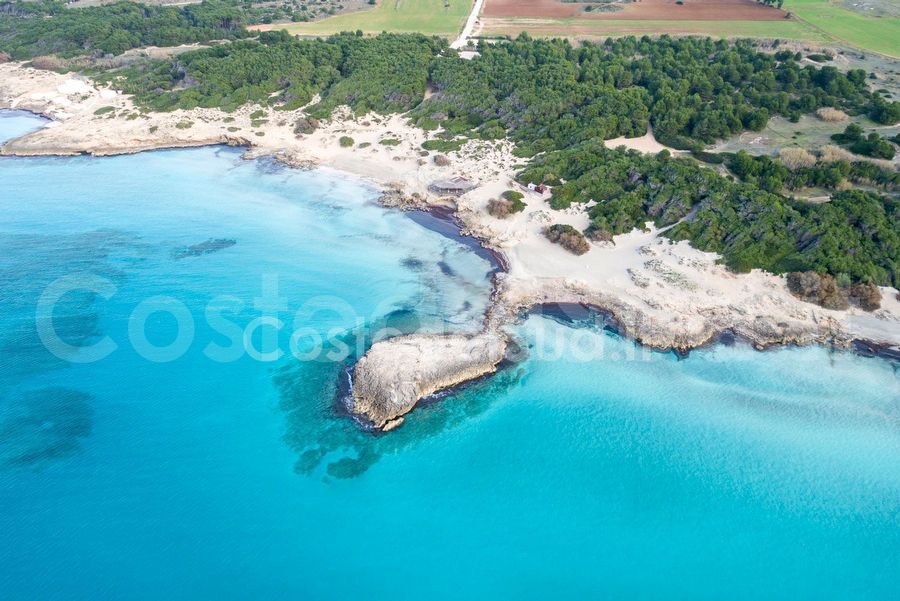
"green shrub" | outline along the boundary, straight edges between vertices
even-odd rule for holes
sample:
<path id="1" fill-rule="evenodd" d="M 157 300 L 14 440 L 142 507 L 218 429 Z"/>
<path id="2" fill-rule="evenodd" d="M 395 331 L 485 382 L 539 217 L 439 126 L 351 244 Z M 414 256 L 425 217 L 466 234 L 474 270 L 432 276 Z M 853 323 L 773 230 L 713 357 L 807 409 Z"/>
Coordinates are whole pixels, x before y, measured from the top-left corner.
<path id="1" fill-rule="evenodd" d="M 524 194 L 520 192 L 512 190 L 507 190 L 502 193 L 501 197 L 510 203 L 509 213 L 517 213 L 523 211 L 526 207 L 526 203 L 523 202 Z"/>
<path id="2" fill-rule="evenodd" d="M 467 139 L 449 140 L 434 139 L 423 142 L 422 147 L 425 150 L 441 152 L 450 152 L 457 151 L 464 145 Z"/>

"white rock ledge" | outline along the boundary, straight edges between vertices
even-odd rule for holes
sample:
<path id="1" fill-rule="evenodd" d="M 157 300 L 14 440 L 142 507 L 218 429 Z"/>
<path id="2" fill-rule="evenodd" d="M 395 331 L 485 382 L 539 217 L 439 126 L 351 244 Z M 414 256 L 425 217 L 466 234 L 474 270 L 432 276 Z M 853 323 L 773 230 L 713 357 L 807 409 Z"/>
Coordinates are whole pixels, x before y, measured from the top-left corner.
<path id="1" fill-rule="evenodd" d="M 358 417 L 371 422 L 376 429 L 387 430 L 396 427 L 402 422 L 399 418 L 410 411 L 420 399 L 445 389 L 494 372 L 504 356 L 508 339 L 501 333 L 489 331 L 474 336 L 417 334 L 397 337 L 374 344 L 354 368 L 351 411 Z"/>

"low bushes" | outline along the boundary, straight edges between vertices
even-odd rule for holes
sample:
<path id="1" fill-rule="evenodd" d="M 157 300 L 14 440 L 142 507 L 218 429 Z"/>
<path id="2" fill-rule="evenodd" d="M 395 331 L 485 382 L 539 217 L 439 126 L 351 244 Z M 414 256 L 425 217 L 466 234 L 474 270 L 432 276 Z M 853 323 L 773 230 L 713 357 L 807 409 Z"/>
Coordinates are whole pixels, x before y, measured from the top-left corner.
<path id="1" fill-rule="evenodd" d="M 488 213 L 492 216 L 499 219 L 503 219 L 511 214 L 511 204 L 508 200 L 502 199 L 491 199 L 488 201 L 487 208 Z"/>
<path id="2" fill-rule="evenodd" d="M 810 168 L 815 166 L 817 162 L 816 158 L 813 154 L 806 150 L 801 148 L 784 148 L 779 151 L 779 158 L 782 163 L 791 170 L 795 170 L 799 168 Z"/>
<path id="3" fill-rule="evenodd" d="M 499 219 L 503 219 L 512 214 L 520 212 L 524 210 L 526 205 L 522 200 L 524 196 L 522 193 L 510 190 L 503 193 L 499 199 L 492 199 L 488 202 L 487 209 L 489 214 Z"/>
<path id="4" fill-rule="evenodd" d="M 849 291 L 850 299 L 861 308 L 866 311 L 873 311 L 879 309 L 882 296 L 880 290 L 875 284 L 869 283 L 860 283 L 852 286 Z"/>
<path id="5" fill-rule="evenodd" d="M 523 211 L 527 205 L 523 202 L 524 194 L 520 192 L 512 190 L 508 190 L 502 193 L 501 197 L 510 203 L 511 207 L 511 212 L 515 213 Z"/>
<path id="6" fill-rule="evenodd" d="M 318 128 L 320 124 L 319 120 L 312 118 L 300 118 L 295 125 L 294 130 L 296 134 L 300 134 L 307 135 L 313 133 Z"/>
<path id="7" fill-rule="evenodd" d="M 586 253 L 590 250 L 590 244 L 582 233 L 570 225 L 562 224 L 555 224 L 544 229 L 544 234 L 551 242 L 559 244 L 567 250 L 577 255 L 582 255 Z"/>
<path id="8" fill-rule="evenodd" d="M 838 310 L 843 310 L 849 307 L 847 295 L 837 284 L 835 278 L 829 275 L 822 275 L 815 272 L 792 272 L 786 275 L 787 285 L 790 292 L 799 299 L 819 305 L 827 309 Z"/>
<path id="9" fill-rule="evenodd" d="M 436 139 L 434 140 L 428 140 L 422 143 L 422 148 L 429 151 L 448 152 L 458 151 L 467 140 L 463 139 L 455 140 L 444 140 Z"/>
<path id="10" fill-rule="evenodd" d="M 847 120 L 848 118 L 847 114 L 841 110 L 830 107 L 822 107 L 817 110 L 816 114 L 819 119 L 826 122 L 842 122 Z"/>
<path id="11" fill-rule="evenodd" d="M 866 311 L 874 311 L 880 308 L 881 292 L 877 285 L 869 282 L 858 283 L 848 287 L 842 287 L 840 280 L 828 275 L 824 275 L 813 272 L 792 272 L 787 275 L 787 283 L 789 291 L 802 300 L 819 305 L 827 309 L 838 310 L 846 310 L 851 302 Z"/>
<path id="12" fill-rule="evenodd" d="M 895 154 L 895 150 L 891 142 L 886 139 L 881 137 L 877 132 L 870 132 L 867 137 L 862 127 L 856 124 L 851 124 L 846 127 L 844 132 L 832 135 L 832 139 L 842 145 L 846 145 L 851 152 L 862 155 L 889 160 L 893 158 Z"/>

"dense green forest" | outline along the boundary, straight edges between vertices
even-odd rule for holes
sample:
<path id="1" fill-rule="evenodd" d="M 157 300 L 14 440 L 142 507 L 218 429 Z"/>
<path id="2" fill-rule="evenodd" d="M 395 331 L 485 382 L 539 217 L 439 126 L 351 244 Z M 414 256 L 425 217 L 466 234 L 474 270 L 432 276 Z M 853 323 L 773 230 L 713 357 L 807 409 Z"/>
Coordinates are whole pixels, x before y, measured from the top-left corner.
<path id="1" fill-rule="evenodd" d="M 155 61 L 107 73 L 106 77 L 115 77 L 119 88 L 137 95 L 139 103 L 154 110 L 171 110 L 176 108 L 215 107 L 232 110 L 248 102 L 275 105 L 283 109 L 292 109 L 306 104 L 316 93 L 322 96 L 321 102 L 310 110 L 313 116 L 326 117 L 340 104 L 350 105 L 359 115 L 373 110 L 384 113 L 408 111 L 422 101 L 428 82 L 428 65 L 448 47 L 446 40 L 419 35 L 398 35 L 386 34 L 369 38 L 349 33 L 337 35 L 323 40 L 298 41 L 284 31 L 261 33 L 258 40 L 241 41 L 185 53 L 170 61 Z"/>
<path id="2" fill-rule="evenodd" d="M 852 114 L 873 112 L 884 104 L 867 90 L 864 70 L 851 70 L 844 74 L 833 67 L 800 66 L 792 52 L 759 53 L 748 40 L 732 43 L 698 38 L 622 38 L 574 46 L 565 40 L 533 40 L 524 35 L 509 43 L 482 46 L 479 60 L 467 61 L 436 60 L 432 65 L 431 79 L 438 93 L 415 113 L 421 116 L 445 115 L 461 130 L 479 127 L 495 135 L 508 135 L 518 141 L 526 154 L 566 147 L 586 140 L 643 134 L 650 123 L 658 140 L 674 148 L 691 148 L 747 129 L 760 131 L 774 114 L 794 119 L 825 105 L 840 108 Z"/>
<path id="3" fill-rule="evenodd" d="M 779 161 L 767 156 L 754 156 L 743 151 L 727 156 L 727 165 L 730 171 L 743 181 L 771 192 L 791 191 L 809 187 L 815 187 L 833 190 L 843 186 L 847 181 L 860 185 L 870 186 L 891 193 L 900 192 L 900 174 L 895 170 L 883 168 L 871 162 L 841 160 L 830 162 L 820 162 L 814 165 L 790 168 Z"/>
<path id="4" fill-rule="evenodd" d="M 794 118 L 823 106 L 834 106 L 854 114 L 870 112 L 884 104 L 866 89 L 866 73 L 856 69 L 843 74 L 833 67 L 800 67 L 791 53 L 769 55 L 755 51 L 749 42 L 729 43 L 707 39 L 626 38 L 576 47 L 563 40 L 531 40 L 524 37 L 512 42 L 484 46 L 481 58 L 465 62 L 446 52 L 444 42 L 419 36 L 384 34 L 370 39 L 346 34 L 323 40 L 298 40 L 273 32 L 235 48 L 215 48 L 182 55 L 169 64 L 158 64 L 128 73 L 128 88 L 152 107 L 233 106 L 231 99 L 243 96 L 248 84 L 257 87 L 255 101 L 283 91 L 285 80 L 294 86 L 320 90 L 367 109 L 388 112 L 417 105 L 429 80 L 437 93 L 414 110 L 411 117 L 426 128 L 440 121 L 446 130 L 489 138 L 507 136 L 517 141 L 523 154 L 530 155 L 596 138 L 642 135 L 651 124 L 658 139 L 673 147 L 690 148 L 748 129 L 762 129 L 773 114 Z M 311 55 L 326 52 L 341 75 L 330 82 L 311 70 L 302 82 L 291 58 Z M 330 55 L 334 45 L 341 46 L 341 55 Z M 229 69 L 211 66 L 216 60 Z M 366 102 L 354 102 L 360 95 Z"/>
<path id="5" fill-rule="evenodd" d="M 0 0 L 0 50 L 19 60 L 50 54 L 66 57 L 95 53 L 116 55 L 130 49 L 145 46 L 170 46 L 182 44 L 248 37 L 249 33 L 243 27 L 244 15 L 236 5 L 211 0 L 179 7 L 150 6 L 128 1 L 102 6 L 68 9 L 60 0 L 41 0 L 37 2 L 22 0 Z"/>
<path id="6" fill-rule="evenodd" d="M 551 204 L 561 209 L 575 202 L 597 202 L 588 210 L 591 220 L 588 236 L 601 239 L 642 227 L 649 221 L 660 227 L 674 226 L 664 234 L 675 240 L 688 240 L 699 249 L 721 253 L 728 265 L 739 272 L 758 267 L 777 273 L 808 270 L 847 275 L 853 281 L 870 281 L 885 285 L 900 285 L 900 203 L 897 199 L 857 190 L 837 192 L 829 203 L 813 204 L 796 201 L 749 184 L 732 182 L 690 159 L 673 159 L 667 151 L 652 156 L 622 149 L 607 149 L 600 141 L 592 141 L 537 157 L 521 174 L 522 181 L 554 183 Z"/>
<path id="7" fill-rule="evenodd" d="M 532 40 L 523 36 L 515 41 L 484 46 L 480 58 L 468 62 L 454 57 L 442 41 L 421 36 L 384 34 L 369 39 L 347 33 L 324 40 L 300 40 L 272 32 L 253 42 L 181 55 L 168 64 L 149 65 L 128 73 L 127 89 L 152 108 L 207 106 L 233 107 L 237 98 L 265 101 L 270 94 L 280 102 L 291 102 L 292 94 L 282 94 L 287 87 L 313 89 L 350 102 L 356 109 L 389 112 L 418 105 L 429 81 L 437 93 L 410 114 L 418 124 L 432 129 L 439 122 L 447 132 L 491 138 L 508 136 L 516 141 L 524 157 L 598 138 L 642 135 L 650 124 L 659 140 L 676 148 L 694 148 L 747 129 L 761 130 L 776 113 L 793 119 L 824 106 L 837 107 L 852 114 L 884 112 L 885 103 L 866 89 L 866 73 L 858 69 L 843 73 L 832 67 L 799 66 L 793 53 L 763 54 L 746 41 L 734 44 L 698 38 L 625 38 L 576 47 L 563 40 Z M 299 72 L 292 58 L 325 53 L 340 76 L 330 80 L 314 69 Z M 333 46 L 340 46 L 340 55 L 332 54 Z"/>

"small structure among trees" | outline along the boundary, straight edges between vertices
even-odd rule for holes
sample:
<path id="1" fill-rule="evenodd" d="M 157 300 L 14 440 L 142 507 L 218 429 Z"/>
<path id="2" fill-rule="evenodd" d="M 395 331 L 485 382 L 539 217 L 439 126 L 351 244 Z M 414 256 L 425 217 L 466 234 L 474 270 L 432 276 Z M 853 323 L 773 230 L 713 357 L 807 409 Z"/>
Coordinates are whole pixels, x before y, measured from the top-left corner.
<path id="1" fill-rule="evenodd" d="M 477 187 L 477 184 L 461 176 L 457 176 L 452 178 L 435 180 L 428 188 L 432 191 L 441 194 L 459 196 L 468 192 Z"/>

